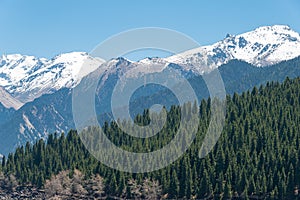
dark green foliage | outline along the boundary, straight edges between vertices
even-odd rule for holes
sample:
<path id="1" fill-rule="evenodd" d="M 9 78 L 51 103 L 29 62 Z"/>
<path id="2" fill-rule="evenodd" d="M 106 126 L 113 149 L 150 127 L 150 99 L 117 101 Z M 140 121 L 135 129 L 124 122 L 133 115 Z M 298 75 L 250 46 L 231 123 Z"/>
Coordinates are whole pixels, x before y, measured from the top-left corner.
<path id="1" fill-rule="evenodd" d="M 249 92 L 245 92 L 240 95 L 235 94 L 231 97 L 227 96 L 226 124 L 221 136 L 212 152 L 202 159 L 198 159 L 198 152 L 210 118 L 210 100 L 202 102 L 200 106 L 200 124 L 197 136 L 190 148 L 180 159 L 163 169 L 149 173 L 141 174 L 133 174 L 120 172 L 109 168 L 100 163 L 90 155 L 83 145 L 78 134 L 72 130 L 66 135 L 50 135 L 47 144 L 41 140 L 37 142 L 32 146 L 28 144 L 24 147 L 20 147 L 13 154 L 9 154 L 2 166 L 2 170 L 5 175 L 14 174 L 20 183 L 24 184 L 29 183 L 42 187 L 46 180 L 64 170 L 71 170 L 78 169 L 87 177 L 98 175 L 104 178 L 106 196 L 118 196 L 124 198 L 136 198 L 140 195 L 146 198 L 141 191 L 147 191 L 141 186 L 148 184 L 146 180 L 154 180 L 159 182 L 162 187 L 157 187 L 166 198 L 212 198 L 219 199 L 242 198 L 261 198 L 292 199 L 297 198 L 300 178 L 300 78 L 292 80 L 286 79 L 282 84 L 271 82 L 262 87 L 256 88 Z M 167 123 L 159 134 L 151 138 L 145 139 L 137 139 L 122 132 L 115 122 L 103 126 L 108 137 L 118 146 L 130 151 L 141 152 L 148 152 L 160 148 L 171 140 L 176 132 L 180 118 L 180 107 L 172 106 L 168 112 Z M 142 124 L 147 124 L 149 119 L 145 110 L 144 115 L 138 116 L 136 122 Z M 93 131 L 94 127 L 88 130 Z M 133 190 L 137 191 L 132 195 Z"/>

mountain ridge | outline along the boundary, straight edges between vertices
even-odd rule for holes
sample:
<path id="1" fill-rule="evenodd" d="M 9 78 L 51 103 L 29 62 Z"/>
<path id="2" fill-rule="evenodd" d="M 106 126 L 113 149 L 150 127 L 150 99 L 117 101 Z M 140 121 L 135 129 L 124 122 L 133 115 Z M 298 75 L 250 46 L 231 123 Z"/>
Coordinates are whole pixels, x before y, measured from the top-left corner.
<path id="1" fill-rule="evenodd" d="M 189 71 L 200 74 L 210 71 L 232 60 L 237 59 L 247 62 L 255 66 L 262 67 L 275 64 L 285 60 L 290 60 L 300 55 L 300 34 L 292 30 L 289 26 L 283 25 L 274 25 L 272 26 L 264 26 L 256 28 L 255 30 L 236 35 L 228 35 L 222 40 L 211 45 L 204 46 L 184 52 L 165 58 L 146 58 L 136 62 L 129 61 L 125 58 L 120 59 L 119 62 L 129 62 L 132 64 L 143 66 L 135 69 L 140 70 L 145 73 L 152 73 L 151 65 L 166 63 L 164 67 L 171 63 L 179 64 L 183 71 Z M 108 67 L 115 59 L 105 62 L 99 58 L 95 58 L 84 52 L 72 52 L 68 53 L 60 54 L 50 59 L 33 57 L 18 54 L 4 55 L 0 56 L 0 86 L 6 90 L 9 94 L 23 104 L 33 100 L 44 94 L 52 93 L 64 87 L 71 88 L 75 86 L 80 82 L 82 78 L 96 69 L 100 66 L 104 67 Z M 84 75 L 80 69 L 84 63 L 85 68 Z M 21 106 L 7 105 L 5 106 L 17 108 Z M 116 62 L 115 66 L 119 65 Z"/>
<path id="2" fill-rule="evenodd" d="M 255 29 L 255 30 L 236 35 L 228 35 L 222 40 L 213 44 L 197 48 L 168 58 L 170 62 L 175 62 L 183 64 L 190 63 L 198 63 L 202 55 L 198 53 L 202 51 L 208 52 L 207 53 L 211 63 L 208 63 L 216 67 L 226 63 L 230 60 L 235 59 L 245 61 L 256 66 L 266 66 L 275 64 L 282 61 L 292 59 L 300 55 L 300 34 L 292 30 L 289 26 L 283 25 L 274 25 L 272 26 L 262 26 Z"/>
<path id="3" fill-rule="evenodd" d="M 195 89 L 203 88 L 205 83 L 196 77 L 209 72 L 218 68 L 223 79 L 227 93 L 241 92 L 268 81 L 281 81 L 287 77 L 295 77 L 300 76 L 300 35 L 285 25 L 272 27 L 260 27 L 255 31 L 244 33 L 248 35 L 265 32 L 274 34 L 275 39 L 279 39 L 281 46 L 265 45 L 269 47 L 262 55 L 260 62 L 265 65 L 258 66 L 241 59 L 237 59 L 230 53 L 234 52 L 230 42 L 236 43 L 235 48 L 240 49 L 240 35 L 236 36 L 229 35 L 223 40 L 210 47 L 212 51 L 207 51 L 208 46 L 195 49 L 166 58 L 146 58 L 136 62 L 131 61 L 125 58 L 113 58 L 106 62 L 98 58 L 94 58 L 83 52 L 75 52 L 59 55 L 51 59 L 38 59 L 32 56 L 26 57 L 18 54 L 2 56 L 0 60 L 0 93 L 2 87 L 2 99 L 0 99 L 1 118 L 0 145 L 0 153 L 7 154 L 10 150 L 27 141 L 34 141 L 40 138 L 46 138 L 50 132 L 66 132 L 75 127 L 72 114 L 72 89 L 84 79 L 94 75 L 91 71 L 96 70 L 102 71 L 95 95 L 97 103 L 94 108 L 100 116 L 105 113 L 110 113 L 110 99 L 113 88 L 121 76 L 127 75 L 131 78 L 140 73 L 152 74 L 171 69 L 179 70 L 182 75 L 191 82 Z M 145 96 L 137 95 L 136 99 L 132 99 L 136 107 L 134 113 L 137 113 L 145 108 L 148 96 L 152 100 L 149 104 L 150 106 L 155 96 L 160 103 L 167 99 L 167 95 L 162 101 L 162 94 L 156 94 L 154 90 L 149 90 Z M 271 56 L 274 52 L 286 50 L 285 42 L 293 47 L 295 51 L 286 58 L 297 57 L 286 60 L 284 56 L 272 61 Z M 256 41 L 247 43 L 243 48 L 251 50 Z M 203 91 L 196 91 L 199 95 L 199 99 L 208 97 Z M 83 74 L 78 74 L 83 64 L 88 67 Z M 287 31 L 283 35 L 275 34 L 278 30 Z M 225 47 L 223 53 L 216 50 L 221 46 Z M 255 53 L 262 51 L 265 47 L 261 46 Z M 258 58 L 252 55 L 246 58 Z M 14 62 L 7 61 L 15 58 Z"/>
<path id="4" fill-rule="evenodd" d="M 5 114 L 7 120 L 0 125 L 0 153 L 5 155 L 13 149 L 27 141 L 33 142 L 41 138 L 46 139 L 48 135 L 55 132 L 59 133 L 63 132 L 67 132 L 71 129 L 76 128 L 73 120 L 72 109 L 72 89 L 64 88 L 52 94 L 45 94 L 31 102 L 27 103 L 18 110 L 11 113 Z M 300 76 L 300 57 L 288 61 L 284 61 L 273 66 L 259 68 L 247 63 L 243 61 L 235 60 L 221 66 L 219 69 L 221 76 L 226 76 L 224 83 L 227 94 L 240 93 L 262 84 L 266 84 L 267 81 L 277 81 L 282 82 L 286 77 L 293 78 Z M 109 89 L 115 78 L 108 77 L 106 84 L 97 89 L 95 96 L 98 100 L 95 106 L 96 113 L 98 114 L 100 123 L 111 119 L 110 112 L 110 101 L 106 100 L 110 98 L 112 88 Z M 145 107 L 153 105 L 153 102 L 174 104 L 174 100 L 170 94 L 160 90 L 159 93 L 150 94 L 147 96 L 139 96 L 131 101 L 131 108 L 130 113 L 134 115 L 142 112 Z M 200 76 L 189 77 L 188 80 L 200 99 L 207 98 L 209 94 L 204 91 L 205 83 Z M 171 106 L 166 104 L 166 107 Z"/>

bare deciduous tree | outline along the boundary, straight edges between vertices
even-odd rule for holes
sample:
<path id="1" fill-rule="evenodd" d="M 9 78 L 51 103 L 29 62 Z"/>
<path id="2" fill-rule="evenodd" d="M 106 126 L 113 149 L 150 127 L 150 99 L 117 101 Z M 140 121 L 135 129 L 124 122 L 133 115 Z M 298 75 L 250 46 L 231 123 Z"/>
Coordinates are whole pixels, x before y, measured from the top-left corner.
<path id="1" fill-rule="evenodd" d="M 45 187 L 45 191 L 47 198 L 54 198 L 58 196 L 65 197 L 70 195 L 71 193 L 71 181 L 69 177 L 69 171 L 63 171 L 58 174 L 59 175 L 52 176 L 50 180 L 47 180 L 44 187 Z"/>
<path id="2" fill-rule="evenodd" d="M 86 180 L 83 174 L 78 170 L 74 170 L 71 180 L 69 176 L 69 171 L 64 171 L 55 176 L 52 176 L 51 179 L 46 181 L 45 186 L 45 191 L 47 199 L 73 199 L 71 198 L 80 199 L 84 199 L 90 197 L 88 198 L 102 199 L 106 198 L 105 196 L 103 178 L 98 175 L 93 175 L 90 179 Z"/>
<path id="3" fill-rule="evenodd" d="M 140 199 L 142 197 L 141 186 L 142 185 L 138 184 L 136 180 L 132 179 L 130 179 L 129 181 L 128 179 L 128 184 L 130 189 L 131 197 L 131 198 L 136 199 Z"/>
<path id="4" fill-rule="evenodd" d="M 86 188 L 90 196 L 97 199 L 106 198 L 105 195 L 104 186 L 105 188 L 103 179 L 100 175 L 96 174 L 98 175 L 93 175 L 90 179 L 86 181 Z"/>
<path id="5" fill-rule="evenodd" d="M 16 178 L 13 174 L 11 174 L 7 176 L 4 180 L 5 187 L 9 190 L 14 191 L 15 191 L 16 187 L 18 186 L 18 182 Z"/>
<path id="6" fill-rule="evenodd" d="M 158 181 L 152 181 L 149 179 L 145 179 L 143 182 L 142 188 L 142 192 L 143 198 L 148 199 L 159 199 L 161 195 L 162 189 L 160 188 L 162 188 Z"/>
<path id="7" fill-rule="evenodd" d="M 74 194 L 86 195 L 88 193 L 86 189 L 85 189 L 83 185 L 85 185 L 84 181 L 84 177 L 82 173 L 78 170 L 75 170 L 73 176 L 72 180 L 71 181 L 71 192 Z"/>
<path id="8" fill-rule="evenodd" d="M 132 179 L 131 178 L 128 182 L 128 184 L 130 188 L 131 198 L 138 199 L 142 199 L 140 198 L 147 199 L 160 199 L 161 197 L 162 188 L 158 181 L 153 180 L 152 182 L 150 179 L 145 179 L 142 184 L 143 185 L 138 184 L 136 180 Z"/>

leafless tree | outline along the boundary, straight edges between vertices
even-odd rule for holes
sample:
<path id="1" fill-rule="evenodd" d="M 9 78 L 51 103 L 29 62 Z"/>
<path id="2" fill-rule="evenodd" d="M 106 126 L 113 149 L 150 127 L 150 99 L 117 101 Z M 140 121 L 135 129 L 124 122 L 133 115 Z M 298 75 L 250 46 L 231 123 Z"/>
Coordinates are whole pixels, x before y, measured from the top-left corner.
<path id="1" fill-rule="evenodd" d="M 160 199 L 162 190 L 161 188 L 162 188 L 158 181 L 152 181 L 149 179 L 145 179 L 143 182 L 142 188 L 142 192 L 143 198 L 148 199 Z"/>
<path id="2" fill-rule="evenodd" d="M 4 183 L 5 187 L 9 190 L 11 191 L 15 191 L 16 187 L 18 186 L 18 182 L 16 178 L 13 174 L 8 175 L 6 178 L 5 176 Z"/>
<path id="3" fill-rule="evenodd" d="M 47 198 L 50 198 L 55 199 L 55 197 L 60 196 L 65 197 L 70 195 L 71 193 L 71 180 L 69 177 L 69 171 L 63 171 L 58 174 L 59 175 L 52 176 L 50 180 L 47 180 L 44 187 L 45 187 L 45 191 Z"/>
<path id="4" fill-rule="evenodd" d="M 136 199 L 141 199 L 142 195 L 141 189 L 141 185 L 137 183 L 138 182 L 134 179 L 129 179 L 128 181 L 129 189 L 130 187 L 131 198 Z"/>
<path id="5" fill-rule="evenodd" d="M 79 194 L 84 196 L 85 195 L 88 193 L 86 189 L 85 189 L 83 185 L 85 185 L 84 180 L 84 176 L 79 170 L 75 170 L 73 176 L 72 180 L 71 181 L 71 190 L 72 194 Z"/>
<path id="6" fill-rule="evenodd" d="M 98 175 L 93 175 L 90 179 L 86 181 L 86 188 L 90 196 L 97 199 L 106 198 L 105 195 L 104 187 L 104 183 L 103 179 L 100 175 L 96 174 Z"/>

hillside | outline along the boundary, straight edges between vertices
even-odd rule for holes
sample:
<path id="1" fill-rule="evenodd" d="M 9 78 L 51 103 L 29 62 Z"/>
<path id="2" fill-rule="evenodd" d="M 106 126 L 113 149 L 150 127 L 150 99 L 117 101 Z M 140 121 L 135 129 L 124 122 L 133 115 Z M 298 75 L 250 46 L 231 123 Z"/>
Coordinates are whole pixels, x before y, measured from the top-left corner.
<path id="1" fill-rule="evenodd" d="M 46 139 L 49 134 L 56 132 L 63 132 L 67 133 L 70 129 L 75 128 L 72 112 L 72 90 L 67 88 L 63 88 L 51 94 L 46 94 L 35 100 L 26 104 L 16 111 L 12 109 L 7 109 L 3 107 L 1 127 L 0 130 L 0 153 L 6 155 L 19 145 L 23 145 L 28 141 L 33 142 L 39 139 Z M 224 82 L 225 87 L 227 94 L 233 94 L 234 92 L 241 93 L 254 87 L 264 84 L 268 81 L 277 81 L 282 82 L 286 77 L 295 78 L 300 76 L 300 57 L 266 67 L 257 67 L 242 61 L 233 60 L 224 65 L 220 66 L 219 70 Z M 132 116 L 142 113 L 145 108 L 148 108 L 155 103 L 160 103 L 168 107 L 178 103 L 174 95 L 170 91 L 157 87 L 148 86 L 139 92 L 134 93 L 130 101 L 130 111 Z M 103 124 L 105 120 L 109 120 L 111 111 L 110 104 L 111 94 L 117 79 L 115 74 L 107 77 L 106 84 L 98 86 L 96 95 L 99 100 L 96 104 L 96 110 L 99 115 L 99 121 Z M 197 76 L 188 74 L 188 79 L 191 85 L 194 89 L 200 101 L 204 98 L 208 98 L 209 95 L 204 81 L 201 76 Z M 121 60 L 118 67 L 126 66 L 127 60 Z"/>
<path id="2" fill-rule="evenodd" d="M 19 185 L 32 184 L 45 190 L 39 191 L 51 198 L 56 193 L 66 198 L 76 197 L 80 195 L 93 196 L 95 191 L 101 191 L 99 195 L 103 197 L 146 198 L 149 193 L 145 193 L 144 186 L 155 191 L 156 196 L 151 198 L 196 198 L 217 199 L 224 198 L 255 199 L 259 198 L 278 199 L 290 199 L 298 197 L 300 163 L 298 159 L 300 155 L 300 78 L 292 79 L 286 79 L 281 85 L 277 82 L 266 83 L 266 85 L 241 94 L 235 94 L 227 97 L 226 124 L 221 136 L 213 150 L 208 156 L 202 159 L 198 159 L 198 152 L 209 121 L 210 100 L 203 100 L 200 106 L 200 125 L 195 141 L 187 152 L 177 161 L 163 169 L 149 173 L 139 174 L 125 173 L 108 168 L 93 158 L 85 149 L 76 131 L 70 131 L 67 136 L 51 135 L 46 143 L 41 140 L 32 146 L 28 143 L 8 156 L 2 164 L 1 171 L 5 175 L 0 181 L 1 190 L 7 192 L 20 190 Z M 116 145 L 128 150 L 146 152 L 161 148 L 173 138 L 178 122 L 179 107 L 173 105 L 168 112 L 168 119 L 166 125 L 158 135 L 148 139 L 137 139 L 123 133 L 114 122 L 104 125 L 105 133 Z M 96 186 L 92 191 L 86 182 L 90 176 L 93 180 L 97 175 L 103 178 L 103 186 Z M 65 185 L 64 192 L 57 192 L 53 184 L 59 180 L 70 180 Z M 14 178 L 4 179 L 10 175 L 14 175 L 18 179 L 9 188 L 2 183 L 11 183 Z M 147 115 L 135 118 L 137 123 L 147 123 Z M 91 134 L 98 130 L 91 127 L 84 133 Z M 68 173 L 71 180 L 58 177 L 67 177 Z"/>
<path id="3" fill-rule="evenodd" d="M 105 61 L 96 57 L 93 53 L 77 52 L 62 53 L 49 59 L 17 54 L 1 55 L 0 60 L 0 91 L 1 97 L 0 130 L 0 154 L 6 155 L 18 146 L 23 145 L 29 140 L 32 144 L 39 139 L 45 139 L 53 132 L 66 132 L 75 127 L 72 112 L 72 92 L 76 86 L 91 77 L 94 70 L 101 72 L 99 78 L 99 84 L 95 94 L 96 102 L 95 108 L 102 124 L 111 118 L 111 96 L 116 84 L 124 74 L 128 75 L 128 80 L 138 74 L 146 74 L 150 76 L 169 70 L 175 70 L 190 82 L 200 101 L 209 96 L 205 83 L 200 75 L 209 73 L 217 68 L 222 76 L 227 94 L 240 93 L 270 81 L 282 81 L 287 77 L 294 78 L 300 76 L 300 35 L 287 25 L 274 25 L 272 26 L 262 26 L 250 31 L 235 35 L 228 35 L 216 43 L 182 52 L 165 58 L 146 58 L 135 62 L 121 57 Z M 134 93 L 130 100 L 130 114 L 134 116 L 143 112 L 144 108 L 149 108 L 155 103 L 160 103 L 168 107 L 179 103 L 170 90 L 166 90 L 162 87 L 147 86 Z M 118 105 L 121 109 L 128 105 Z M 170 83 L 174 79 L 170 78 Z"/>

